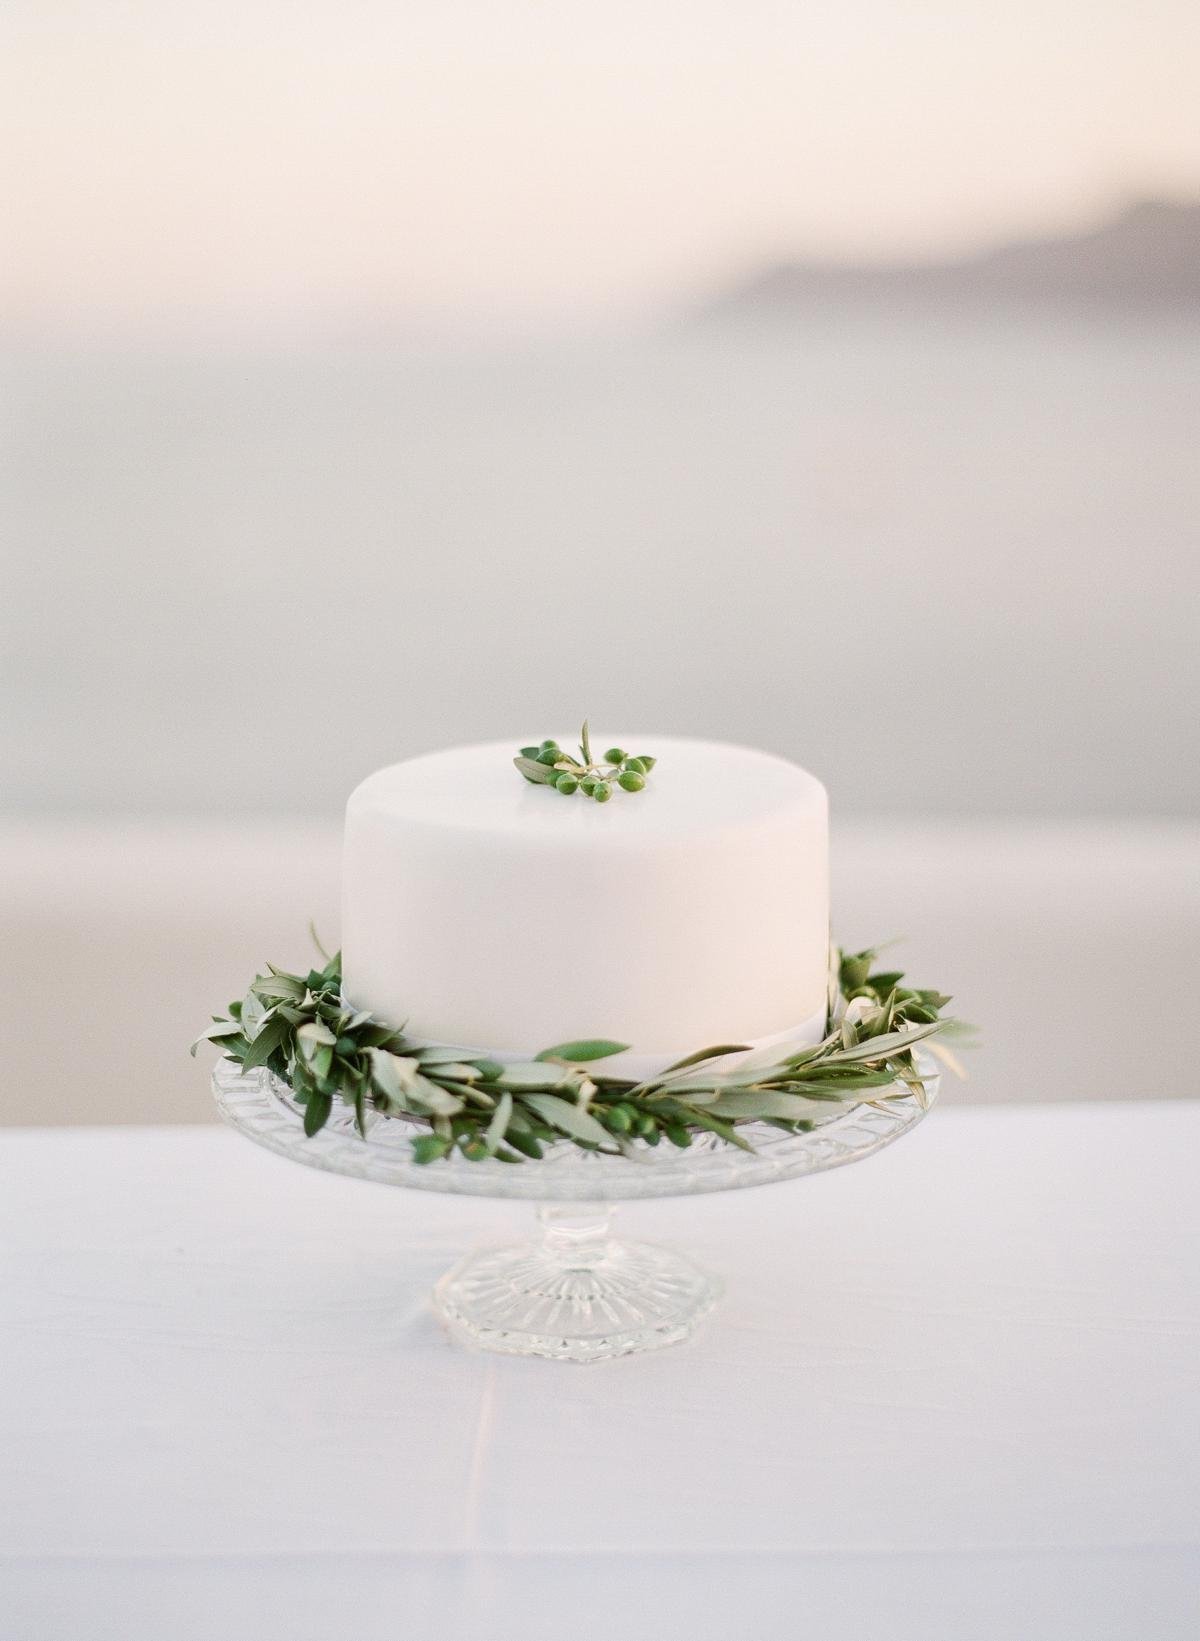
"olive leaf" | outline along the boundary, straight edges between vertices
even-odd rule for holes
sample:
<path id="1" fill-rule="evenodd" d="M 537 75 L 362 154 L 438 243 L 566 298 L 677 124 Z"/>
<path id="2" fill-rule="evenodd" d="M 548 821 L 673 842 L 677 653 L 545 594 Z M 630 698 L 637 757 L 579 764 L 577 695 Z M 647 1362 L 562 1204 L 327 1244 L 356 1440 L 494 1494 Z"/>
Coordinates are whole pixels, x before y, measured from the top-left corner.
<path id="1" fill-rule="evenodd" d="M 306 1136 L 310 1138 L 320 1130 L 328 1119 L 332 1109 L 332 1096 L 318 1091 L 313 1091 L 308 1097 L 304 1107 L 303 1126 Z"/>
<path id="2" fill-rule="evenodd" d="M 435 1082 L 419 1074 L 413 1076 L 408 1098 L 415 1109 L 430 1114 L 446 1117 L 455 1116 L 464 1109 L 462 1097 L 443 1088 Z"/>
<path id="3" fill-rule="evenodd" d="M 612 1135 L 592 1116 L 578 1107 L 552 1094 L 527 1094 L 524 1102 L 553 1127 L 576 1140 L 608 1150 L 616 1149 Z"/>
<path id="4" fill-rule="evenodd" d="M 535 1057 L 538 1062 L 553 1060 L 565 1060 L 573 1062 L 589 1062 L 612 1056 L 626 1051 L 630 1045 L 606 1039 L 585 1039 L 561 1044 L 543 1050 Z"/>
<path id="5" fill-rule="evenodd" d="M 758 1090 L 727 1091 L 720 1096 L 716 1103 L 705 1108 L 710 1115 L 747 1120 L 774 1118 L 799 1119 L 809 1117 L 815 1113 L 822 1114 L 820 1104 L 801 1095 L 781 1090 L 762 1089 Z"/>
<path id="6" fill-rule="evenodd" d="M 416 1062 L 376 1047 L 368 1047 L 365 1051 L 371 1081 L 388 1105 L 400 1109 L 404 1108 L 407 1091 L 411 1086 L 416 1068 Z"/>
<path id="7" fill-rule="evenodd" d="M 498 1101 L 483 1138 L 483 1142 L 490 1153 L 494 1153 L 497 1147 L 506 1134 L 513 1110 L 513 1096 L 506 1091 Z"/>
<path id="8" fill-rule="evenodd" d="M 561 1087 L 572 1075 L 564 1066 L 539 1061 L 510 1063 L 503 1066 L 495 1081 L 502 1088 L 526 1090 L 549 1090 Z"/>
<path id="9" fill-rule="evenodd" d="M 513 759 L 514 765 L 527 781 L 536 784 L 554 784 L 556 780 L 556 774 L 552 767 L 545 766 L 523 756 L 518 756 Z"/>
<path id="10" fill-rule="evenodd" d="M 675 1062 L 665 1070 L 664 1076 L 713 1059 L 737 1053 L 749 1052 L 751 1046 L 742 1044 L 724 1044 L 696 1051 Z"/>
<path id="11" fill-rule="evenodd" d="M 283 1045 L 291 1029 L 289 1021 L 281 1015 L 275 1015 L 264 1020 L 250 1044 L 248 1051 L 242 1061 L 243 1069 L 250 1069 L 266 1064 L 274 1052 Z"/>
<path id="12" fill-rule="evenodd" d="M 189 1052 L 194 1057 L 197 1049 L 202 1042 L 207 1041 L 219 1042 L 223 1039 L 232 1038 L 241 1035 L 242 1029 L 238 1021 L 234 1019 L 219 1020 L 198 1035 L 191 1045 Z"/>

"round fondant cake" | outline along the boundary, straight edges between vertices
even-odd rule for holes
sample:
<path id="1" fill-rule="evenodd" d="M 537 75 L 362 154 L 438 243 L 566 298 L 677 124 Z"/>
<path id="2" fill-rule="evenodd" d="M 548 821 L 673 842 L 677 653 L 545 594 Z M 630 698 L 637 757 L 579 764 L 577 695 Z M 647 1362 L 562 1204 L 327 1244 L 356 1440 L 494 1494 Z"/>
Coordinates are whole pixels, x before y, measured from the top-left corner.
<path id="1" fill-rule="evenodd" d="M 352 1005 L 403 1026 L 415 1038 L 511 1058 L 582 1037 L 602 1036 L 630 1045 L 630 1054 L 605 1064 L 643 1076 L 708 1043 L 817 1042 L 825 1025 L 829 930 L 827 798 L 824 787 L 807 771 L 777 756 L 726 744 L 641 734 L 621 739 L 658 760 L 645 789 L 600 805 L 518 778 L 509 742 L 465 746 L 407 760 L 370 775 L 350 796 L 346 813 L 343 921 L 344 995 Z"/>

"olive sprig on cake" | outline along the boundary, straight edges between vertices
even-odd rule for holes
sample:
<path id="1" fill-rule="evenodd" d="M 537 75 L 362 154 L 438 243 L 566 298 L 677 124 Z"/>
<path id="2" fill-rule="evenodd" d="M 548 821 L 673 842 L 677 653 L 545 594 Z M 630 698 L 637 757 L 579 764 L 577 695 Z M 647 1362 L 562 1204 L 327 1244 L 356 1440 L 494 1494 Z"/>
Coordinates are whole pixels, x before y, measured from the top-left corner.
<path id="1" fill-rule="evenodd" d="M 586 719 L 581 730 L 579 760 L 564 750 L 555 739 L 549 738 L 536 745 L 523 746 L 512 762 L 525 780 L 533 784 L 550 786 L 562 795 L 571 796 L 579 792 L 599 803 L 605 803 L 611 798 L 614 785 L 631 794 L 645 789 L 647 777 L 658 760 L 647 754 L 631 755 L 616 745 L 605 751 L 601 759 L 594 759 L 591 751 L 589 725 Z"/>

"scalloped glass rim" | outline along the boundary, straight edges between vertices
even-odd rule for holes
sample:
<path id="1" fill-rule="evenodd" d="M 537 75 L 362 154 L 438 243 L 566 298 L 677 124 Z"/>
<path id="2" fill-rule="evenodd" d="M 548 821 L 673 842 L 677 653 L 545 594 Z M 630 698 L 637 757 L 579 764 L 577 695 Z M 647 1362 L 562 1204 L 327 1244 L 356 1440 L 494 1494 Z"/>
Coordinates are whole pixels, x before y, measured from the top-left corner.
<path id="1" fill-rule="evenodd" d="M 811 1132 L 793 1135 L 758 1122 L 742 1127 L 756 1152 L 748 1154 L 708 1134 L 698 1134 L 686 1151 L 664 1143 L 652 1148 L 639 1141 L 635 1157 L 586 1152 L 567 1140 L 547 1148 L 543 1159 L 517 1165 L 494 1160 L 472 1162 L 458 1154 L 424 1166 L 411 1160 L 411 1138 L 426 1128 L 404 1119 L 369 1113 L 367 1139 L 357 1133 L 352 1110 L 338 1102 L 324 1128 L 310 1139 L 303 1134 L 302 1114 L 285 1083 L 264 1067 L 246 1073 L 228 1056 L 218 1060 L 211 1079 L 217 1106 L 227 1122 L 263 1146 L 307 1166 L 392 1185 L 446 1193 L 539 1201 L 607 1202 L 732 1190 L 778 1182 L 848 1164 L 885 1147 L 916 1125 L 937 1096 L 941 1078 L 934 1058 L 916 1051 L 928 1104 L 907 1091 L 881 1105 L 862 1103 L 842 1109 Z"/>

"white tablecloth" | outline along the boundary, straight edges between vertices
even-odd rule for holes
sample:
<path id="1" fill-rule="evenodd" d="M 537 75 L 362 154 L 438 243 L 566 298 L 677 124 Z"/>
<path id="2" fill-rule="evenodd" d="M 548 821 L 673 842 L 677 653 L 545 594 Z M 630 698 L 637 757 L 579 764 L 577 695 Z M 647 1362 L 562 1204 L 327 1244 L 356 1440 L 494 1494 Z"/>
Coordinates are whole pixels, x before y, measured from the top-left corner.
<path id="1" fill-rule="evenodd" d="M 689 1344 L 589 1368 L 468 1353 L 442 1337 L 425 1300 L 432 1279 L 466 1246 L 526 1231 L 527 1208 L 386 1190 L 294 1167 L 219 1129 L 9 1131 L 0 1141 L 3 1302 L 0 1314 L 0 1632 L 6 1641 L 333 1641 L 585 1638 L 952 1638 L 1161 1640 L 1200 1634 L 1200 1102 L 936 1110 L 923 1127 L 881 1156 L 826 1176 L 751 1192 L 627 1207 L 622 1229 L 688 1247 L 727 1281 L 725 1302 Z"/>

